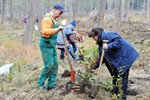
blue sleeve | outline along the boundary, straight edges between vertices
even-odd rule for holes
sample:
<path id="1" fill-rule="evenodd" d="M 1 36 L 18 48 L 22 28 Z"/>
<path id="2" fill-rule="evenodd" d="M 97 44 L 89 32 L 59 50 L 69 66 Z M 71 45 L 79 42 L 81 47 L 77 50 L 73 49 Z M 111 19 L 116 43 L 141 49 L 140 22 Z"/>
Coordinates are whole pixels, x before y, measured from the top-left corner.
<path id="1" fill-rule="evenodd" d="M 68 35 L 72 35 L 75 34 L 74 30 L 73 32 L 71 28 L 67 28 L 66 31 L 67 36 Z"/>
<path id="2" fill-rule="evenodd" d="M 119 34 L 112 32 L 110 32 L 106 34 L 106 36 L 109 41 L 108 45 L 108 49 L 116 49 L 120 48 L 120 47 L 122 43 L 121 38 Z"/>
<path id="3" fill-rule="evenodd" d="M 111 41 L 110 42 L 108 45 L 108 49 L 119 49 L 121 46 L 121 40 L 118 36 L 117 38 L 115 38 Z"/>

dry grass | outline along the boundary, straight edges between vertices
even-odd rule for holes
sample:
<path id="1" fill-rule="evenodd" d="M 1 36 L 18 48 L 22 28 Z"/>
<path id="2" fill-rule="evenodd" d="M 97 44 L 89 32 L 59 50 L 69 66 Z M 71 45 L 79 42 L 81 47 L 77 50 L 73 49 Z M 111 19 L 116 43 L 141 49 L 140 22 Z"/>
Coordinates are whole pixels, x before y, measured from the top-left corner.
<path id="1" fill-rule="evenodd" d="M 38 90 L 34 89 L 36 82 L 38 78 L 43 65 L 42 62 L 41 55 L 37 44 L 29 46 L 22 43 L 22 33 L 21 26 L 20 24 L 18 25 L 5 25 L 0 27 L 0 66 L 1 66 L 8 63 L 14 63 L 14 65 L 10 73 L 7 77 L 6 81 L 3 81 L 0 85 L 0 91 L 4 93 L 6 98 L 9 100 L 11 100 L 15 98 L 18 100 L 27 100 L 27 99 L 31 100 L 35 99 L 44 98 L 42 93 Z M 108 25 L 110 30 L 114 30 L 118 32 L 122 32 L 121 35 L 128 39 L 140 52 L 140 56 L 137 60 L 133 65 L 134 66 L 131 72 L 132 72 L 136 75 L 145 75 L 150 74 L 149 65 L 150 67 L 149 56 L 150 49 L 147 45 L 139 44 L 135 44 L 135 41 L 142 38 L 141 37 L 140 32 L 137 32 L 138 26 L 137 28 L 135 24 L 136 29 L 132 29 L 133 27 L 130 29 L 129 27 L 123 27 L 120 22 L 120 27 L 118 27 L 118 22 L 113 22 Z M 129 96 L 128 99 L 130 100 L 134 100 L 135 98 L 140 100 L 143 99 L 147 100 L 148 96 L 150 92 L 149 81 L 144 80 L 130 79 L 135 82 L 134 85 L 137 86 L 141 94 L 139 94 L 136 96 Z M 93 49 L 94 51 L 97 47 L 92 39 L 85 37 L 85 40 L 81 47 L 84 46 L 85 51 L 84 53 L 87 57 L 87 58 L 93 54 Z M 105 66 L 102 66 L 101 70 L 100 75 L 103 80 L 108 79 L 110 76 L 108 71 Z M 84 100 L 85 95 L 75 95 L 71 93 L 65 97 L 61 97 L 61 99 L 63 98 L 66 100 L 70 100 L 67 98 L 77 98 L 77 100 Z M 61 74 L 65 68 L 69 68 L 68 63 L 66 60 L 64 64 L 61 60 L 60 63 L 59 74 Z M 86 27 L 85 28 L 84 23 L 86 23 L 85 18 L 83 18 L 83 28 L 81 24 L 80 30 L 86 32 L 88 31 Z M 105 100 L 111 99 L 100 93 L 100 98 L 107 99 Z M 142 61 L 145 63 L 143 68 L 139 67 L 139 62 L 141 62 Z M 85 67 L 81 65 L 77 65 L 76 64 L 75 69 L 81 68 L 81 69 Z M 52 92 L 49 92 L 44 94 L 44 96 L 50 96 Z M 66 82 L 66 80 L 64 80 L 58 79 L 59 82 Z M 148 37 L 147 33 L 145 33 L 143 38 Z M 122 30 L 126 29 L 127 28 L 127 33 Z M 38 67 L 38 69 L 36 70 L 32 70 L 36 67 Z M 132 32 L 135 34 L 130 34 L 130 32 Z M 38 39 L 38 36 L 34 38 Z M 132 76 L 133 74 L 131 74 L 131 78 Z M 144 83 L 144 88 L 143 86 Z"/>
<path id="2" fill-rule="evenodd" d="M 21 33 L 20 27 L 14 26 L 10 26 L 9 28 L 5 27 L 1 26 L 3 27 L 0 30 L 0 51 L 0 66 L 10 63 L 14 63 L 14 65 L 11 70 L 11 71 L 7 77 L 7 80 L 0 85 L 1 88 L 3 92 L 7 93 L 5 94 L 10 94 L 10 92 L 17 91 L 21 89 L 22 90 L 24 90 L 24 88 L 28 88 L 29 89 L 33 84 L 28 84 L 31 83 L 31 80 L 34 84 L 37 80 L 38 75 L 39 76 L 40 71 L 38 71 L 39 69 L 35 71 L 32 69 L 35 67 L 42 67 L 42 64 L 41 55 L 39 51 L 36 46 L 32 46 L 24 45 L 22 42 L 22 38 L 17 37 L 21 34 L 20 31 Z"/>

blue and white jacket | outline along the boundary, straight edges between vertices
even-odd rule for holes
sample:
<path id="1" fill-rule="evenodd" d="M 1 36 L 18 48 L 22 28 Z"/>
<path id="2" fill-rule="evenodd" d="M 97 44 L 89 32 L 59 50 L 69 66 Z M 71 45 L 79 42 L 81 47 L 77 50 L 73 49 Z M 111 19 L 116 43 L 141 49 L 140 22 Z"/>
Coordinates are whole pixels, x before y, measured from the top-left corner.
<path id="1" fill-rule="evenodd" d="M 63 30 L 65 37 L 66 42 L 68 45 L 68 43 L 66 35 L 72 35 L 76 33 L 73 31 L 73 30 L 75 26 L 71 25 L 73 24 L 68 24 L 70 25 L 65 26 Z M 64 44 L 63 38 L 61 33 L 61 31 L 58 35 L 57 40 L 57 44 L 65 45 Z"/>

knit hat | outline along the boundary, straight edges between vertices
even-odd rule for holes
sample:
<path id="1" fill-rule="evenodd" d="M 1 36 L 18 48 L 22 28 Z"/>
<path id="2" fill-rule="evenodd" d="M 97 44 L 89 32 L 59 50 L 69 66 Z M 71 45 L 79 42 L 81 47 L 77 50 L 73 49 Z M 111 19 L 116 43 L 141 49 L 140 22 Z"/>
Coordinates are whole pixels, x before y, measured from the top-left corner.
<path id="1" fill-rule="evenodd" d="M 73 21 L 69 24 L 71 24 L 76 27 L 76 21 Z"/>

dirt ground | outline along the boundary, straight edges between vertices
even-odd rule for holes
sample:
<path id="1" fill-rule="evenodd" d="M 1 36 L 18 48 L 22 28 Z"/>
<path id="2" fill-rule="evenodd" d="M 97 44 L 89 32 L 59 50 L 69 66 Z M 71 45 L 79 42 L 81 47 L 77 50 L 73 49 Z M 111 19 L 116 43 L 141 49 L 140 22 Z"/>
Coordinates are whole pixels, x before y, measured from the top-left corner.
<path id="1" fill-rule="evenodd" d="M 137 49 L 140 54 L 140 56 L 135 62 L 130 70 L 129 75 L 129 94 L 127 97 L 128 100 L 150 100 L 150 48 L 150 28 L 149 23 L 145 23 L 137 22 L 138 23 L 132 22 L 117 22 L 113 21 L 115 22 L 107 23 L 106 31 L 113 31 L 117 32 L 126 39 Z M 46 92 L 42 92 L 36 88 L 35 89 L 35 85 L 41 69 L 43 68 L 41 67 L 37 68 L 39 69 L 32 70 L 27 67 L 22 67 L 25 68 L 21 71 L 26 71 L 22 73 L 18 73 L 19 78 L 20 79 L 13 83 L 6 81 L 8 77 L 1 77 L 0 94 L 0 100 L 91 100 L 91 98 L 89 98 L 87 93 L 83 94 L 78 94 L 73 91 L 64 96 L 60 96 L 61 89 L 55 90 L 56 89 Z M 65 69 L 69 69 L 68 63 L 66 59 L 64 61 L 60 60 L 59 61 L 58 82 L 59 85 L 65 83 L 71 79 L 68 78 L 61 78 L 61 74 L 63 73 Z M 111 100 L 110 93 L 102 89 L 100 89 L 97 95 L 93 100 Z M 109 72 L 107 70 L 105 66 L 101 66 L 100 76 L 102 80 L 106 80 L 110 78 Z M 95 44 L 92 40 L 87 37 L 85 33 L 87 31 L 82 31 L 83 34 L 85 39 L 82 45 L 85 45 L 85 50 L 91 46 L 91 45 L 95 45 Z M 74 62 L 72 61 L 73 66 L 76 71 L 79 69 L 84 70 L 84 69 L 83 65 L 79 62 Z M 23 73 L 29 74 L 25 76 L 27 77 L 21 77 Z M 38 66 L 42 66 L 42 64 L 37 64 Z M 39 60 L 38 61 L 35 59 L 37 63 Z M 59 56 L 59 52 L 58 50 L 58 54 Z M 42 63 L 41 61 L 38 63 Z"/>

